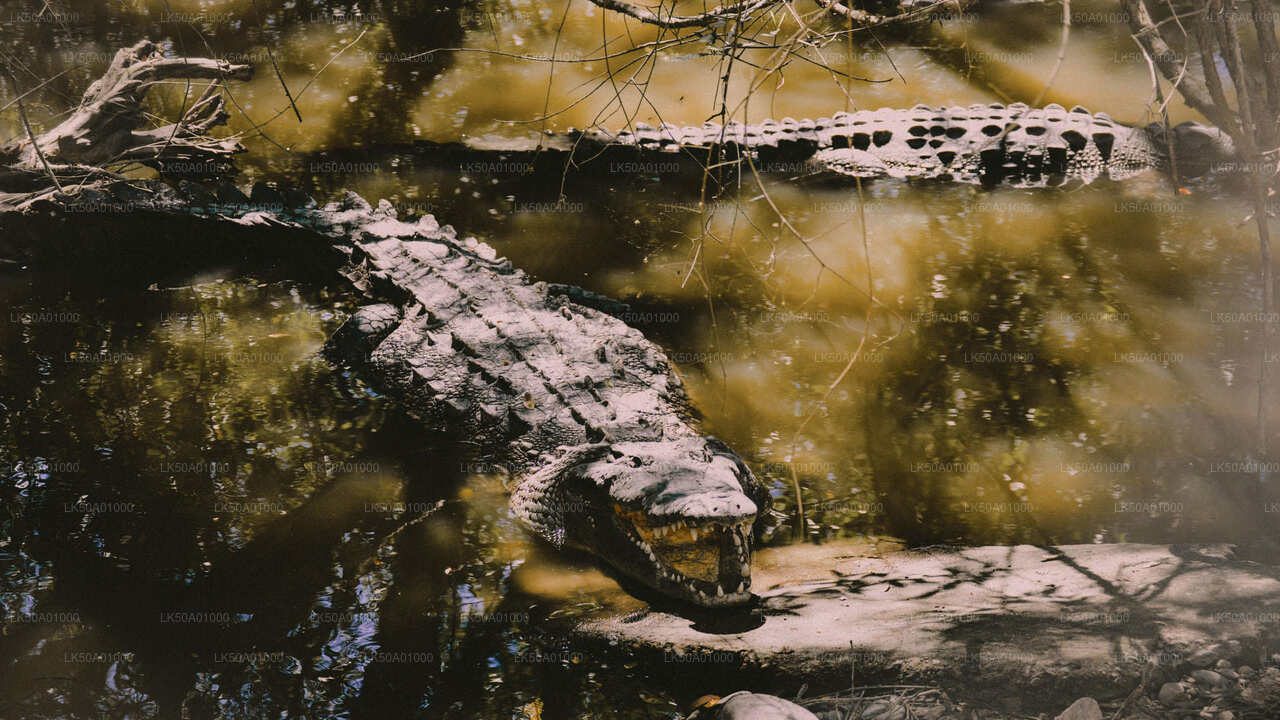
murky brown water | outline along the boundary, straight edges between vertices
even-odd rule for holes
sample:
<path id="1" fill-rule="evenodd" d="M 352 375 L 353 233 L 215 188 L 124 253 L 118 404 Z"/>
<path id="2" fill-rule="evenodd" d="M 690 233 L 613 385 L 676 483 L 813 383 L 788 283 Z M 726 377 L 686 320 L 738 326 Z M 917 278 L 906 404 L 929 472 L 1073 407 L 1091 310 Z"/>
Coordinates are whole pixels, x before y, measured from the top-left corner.
<path id="1" fill-rule="evenodd" d="M 695 187 L 656 167 L 569 180 L 562 204 L 553 183 L 492 168 L 442 166 L 419 157 L 369 150 L 319 160 L 309 152 L 542 129 L 626 121 L 697 123 L 715 113 L 723 61 L 706 41 L 669 49 L 649 64 L 600 53 L 661 39 L 658 30 L 623 23 L 583 3 L 380 4 L 355 19 L 332 21 L 342 3 L 170 3 L 170 14 L 129 4 L 72 3 L 60 22 L 15 21 L 3 33 L 28 47 L 23 87 L 78 65 L 26 100 L 34 122 L 46 123 L 94 78 L 114 48 L 142 37 L 169 37 L 189 54 L 205 53 L 193 21 L 216 52 L 260 66 L 256 80 L 234 86 L 233 130 L 250 132 L 244 173 L 332 193 L 345 186 L 413 213 L 427 211 L 485 240 L 542 279 L 580 284 L 629 301 L 635 323 L 661 344 L 684 373 L 709 429 L 731 442 L 773 486 L 782 521 L 768 541 L 883 534 L 918 543 L 1251 541 L 1267 530 L 1277 496 L 1257 447 L 1258 372 L 1276 359 L 1260 345 L 1256 248 L 1244 204 L 1217 187 L 1195 186 L 1180 194 L 1156 177 L 1068 192 L 995 191 L 888 183 L 826 188 L 774 178 L 698 207 Z M 546 617 L 589 610 L 609 583 L 532 548 L 504 515 L 494 480 L 466 462 L 465 449 L 427 437 L 313 353 L 351 300 L 300 284 L 197 277 L 191 287 L 137 291 L 69 288 L 56 277 L 8 271 L 2 289 L 10 314 L 0 335 L 1 487 L 8 512 L 0 537 L 6 697 L 34 716 L 151 715 L 185 705 L 196 718 L 266 714 L 510 717 L 539 698 L 565 713 L 656 717 L 719 685 L 714 672 L 639 680 L 623 660 L 582 656 L 540 638 Z M 737 118 L 817 116 L 848 108 L 1035 99 L 1058 56 L 1057 9 L 1012 6 L 892 39 L 819 49 L 832 68 L 886 82 L 849 84 L 798 58 L 740 105 L 758 69 L 735 62 L 726 102 Z M 1134 123 L 1151 120 L 1148 69 L 1104 3 L 1075 3 L 1067 60 L 1046 100 L 1082 104 Z M 301 125 L 287 108 L 263 50 L 269 43 L 298 102 Z M 170 87 L 155 111 L 172 116 L 185 88 Z M 787 38 L 795 23 L 782 17 L 758 38 Z M 572 59 L 554 66 L 487 52 Z M 397 532 L 441 500 L 443 508 Z M 1174 101 L 1173 121 L 1193 117 Z M 19 131 L 6 112 L 4 138 Z M 767 64 L 775 50 L 746 57 Z"/>

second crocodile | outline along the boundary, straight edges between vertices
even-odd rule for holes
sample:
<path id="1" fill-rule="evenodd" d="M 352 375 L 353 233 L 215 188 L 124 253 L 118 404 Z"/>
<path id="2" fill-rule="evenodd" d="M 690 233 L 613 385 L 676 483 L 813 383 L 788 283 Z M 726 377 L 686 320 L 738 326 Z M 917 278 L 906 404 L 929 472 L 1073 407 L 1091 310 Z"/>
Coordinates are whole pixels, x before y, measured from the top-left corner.
<path id="1" fill-rule="evenodd" d="M 699 175 L 704 167 L 748 171 L 747 161 L 759 172 L 782 175 L 905 179 L 1035 188 L 1082 185 L 1101 179 L 1122 180 L 1151 171 L 1194 177 L 1239 174 L 1242 170 L 1230 136 L 1215 128 L 1187 121 L 1167 131 L 1163 125 L 1130 126 L 1077 106 L 1069 110 L 1054 104 L 1039 109 L 1018 103 L 869 110 L 837 113 L 816 120 L 787 118 L 747 125 L 707 123 L 683 127 L 668 123 L 655 127 L 640 122 L 624 130 L 572 130 L 529 138 L 477 137 L 451 143 L 419 142 L 401 149 L 419 156 L 456 160 L 462 168 L 487 166 L 495 157 L 508 166 L 561 171 L 567 161 L 585 173 L 601 167 L 627 169 L 629 160 L 642 169 L 651 161 L 682 162 L 682 168 Z M 337 157 L 342 151 L 326 151 L 320 155 Z"/>

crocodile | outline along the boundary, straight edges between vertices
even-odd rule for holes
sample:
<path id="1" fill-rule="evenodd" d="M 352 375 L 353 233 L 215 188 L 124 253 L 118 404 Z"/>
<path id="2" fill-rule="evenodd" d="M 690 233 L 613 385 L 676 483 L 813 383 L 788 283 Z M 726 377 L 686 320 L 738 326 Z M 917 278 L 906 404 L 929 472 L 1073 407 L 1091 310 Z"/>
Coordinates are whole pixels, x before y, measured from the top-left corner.
<path id="1" fill-rule="evenodd" d="M 683 384 L 661 349 L 607 310 L 619 307 L 588 291 L 535 281 L 473 236 L 464 238 L 429 215 L 406 221 L 384 200 L 375 208 L 353 193 L 322 207 L 300 192 L 280 192 L 259 183 L 247 197 L 231 184 L 100 181 L 72 193 L 47 193 L 18 202 L 0 200 L 0 233 L 23 244 L 45 246 L 67 237 L 101 247 L 112 238 L 143 247 L 144 237 L 171 244 L 175 236 L 192 248 L 215 242 L 231 253 L 276 243 L 291 257 L 324 255 L 366 302 L 335 331 L 325 350 L 432 432 L 449 433 L 486 449 L 485 461 L 508 470 L 511 514 L 525 527 L 555 547 L 582 549 L 598 557 L 623 585 L 641 594 L 711 608 L 749 602 L 754 529 L 770 499 L 766 487 L 725 443 L 699 431 Z"/>
<path id="2" fill-rule="evenodd" d="M 932 108 L 921 104 L 913 108 L 834 113 L 830 118 L 767 120 L 757 125 L 707 123 L 700 127 L 637 127 L 634 132 L 572 131 L 568 137 L 585 139 L 589 145 L 618 144 L 669 152 L 684 148 L 734 147 L 748 150 L 762 167 L 781 164 L 786 172 L 798 161 L 806 161 L 814 171 L 864 178 L 934 179 L 989 186 L 1044 187 L 1090 183 L 1102 177 L 1120 181 L 1148 170 L 1168 171 L 1170 136 L 1179 171 L 1188 176 L 1202 175 L 1235 157 L 1230 137 L 1217 129 L 1193 123 L 1177 125 L 1168 137 L 1159 122 L 1138 128 L 1117 123 L 1104 113 L 1091 113 L 1079 105 L 1068 110 L 1055 103 L 1039 109 L 1016 103 Z"/>
<path id="3" fill-rule="evenodd" d="M 746 160 L 762 173 L 833 178 L 891 178 L 1030 188 L 1086 185 L 1102 178 L 1119 181 L 1150 171 L 1172 172 L 1184 178 L 1240 172 L 1232 138 L 1217 128 L 1187 121 L 1167 131 L 1159 122 L 1140 127 L 1118 123 L 1105 113 L 1051 104 L 1039 109 L 1018 103 L 872 110 L 838 113 L 815 120 L 786 118 L 748 125 L 707 123 L 697 126 L 636 124 L 629 130 L 577 129 L 516 138 L 488 135 L 441 143 L 421 141 L 406 146 L 381 148 L 458 164 L 463 170 L 501 160 L 503 167 L 559 173 L 569 160 L 581 172 L 607 168 L 610 173 L 627 172 L 629 160 L 641 174 L 651 161 L 680 166 L 683 172 L 701 174 L 703 167 L 746 169 Z M 321 157 L 336 157 L 341 150 L 316 153 Z"/>
<path id="4" fill-rule="evenodd" d="M 577 301 L 595 304 L 593 294 L 533 281 L 473 238 L 462 241 L 428 215 L 413 223 L 403 223 L 385 200 L 375 210 L 352 194 L 344 204 L 323 210 L 324 222 L 352 239 L 350 260 L 342 273 L 375 302 L 359 310 L 335 334 L 330 347 L 377 387 L 434 430 L 449 430 L 498 450 L 497 458 L 516 480 L 509 504 L 515 517 L 555 547 L 569 546 L 593 553 L 626 579 L 701 607 L 735 605 L 749 600 L 752 529 L 769 494 L 743 461 L 719 440 L 696 431 L 682 383 L 659 348 L 616 317 Z"/>

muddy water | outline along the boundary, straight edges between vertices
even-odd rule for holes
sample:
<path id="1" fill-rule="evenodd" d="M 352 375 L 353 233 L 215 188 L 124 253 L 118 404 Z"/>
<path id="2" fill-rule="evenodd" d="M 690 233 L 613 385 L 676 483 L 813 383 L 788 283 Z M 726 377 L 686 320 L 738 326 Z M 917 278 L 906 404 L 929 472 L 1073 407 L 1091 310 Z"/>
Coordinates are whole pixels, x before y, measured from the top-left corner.
<path id="1" fill-rule="evenodd" d="M 735 119 L 823 115 L 839 109 L 1036 99 L 1059 54 L 1058 8 L 1006 6 L 875 44 L 858 35 L 803 54 L 868 82 L 845 80 L 792 55 L 783 82 L 756 69 L 784 56 L 763 49 L 726 68 L 715 37 L 666 49 L 652 63 L 612 52 L 669 37 L 578 1 L 420 7 L 172 2 L 167 10 L 73 2 L 57 23 L 21 16 L 3 32 L 29 49 L 23 87 L 67 71 L 27 99 L 34 123 L 48 125 L 97 73 L 113 48 L 145 36 L 171 38 L 174 49 L 255 62 L 259 77 L 234 87 L 233 129 L 247 133 L 243 176 L 302 185 L 323 196 L 348 187 L 410 213 L 428 212 L 486 240 L 541 279 L 579 284 L 629 301 L 634 323 L 663 345 L 686 379 L 708 428 L 740 450 L 773 488 L 780 519 L 767 543 L 882 534 L 911 543 L 1252 541 L 1265 533 L 1277 493 L 1259 480 L 1257 375 L 1276 358 L 1259 341 L 1256 241 L 1242 222 L 1249 212 L 1225 187 L 1196 184 L 1178 192 L 1157 177 L 1066 192 L 995 191 L 888 183 L 833 187 L 774 178 L 698 203 L 698 186 L 655 166 L 566 179 L 528 178 L 501 167 L 447 165 L 379 150 L 380 144 L 642 121 L 696 124 L 725 107 Z M 624 659 L 582 656 L 545 633 L 558 618 L 618 603 L 608 580 L 531 546 L 503 513 L 499 481 L 467 460 L 467 448 L 425 436 L 369 390 L 314 354 L 352 299 L 309 284 L 213 275 L 147 291 L 80 285 L 4 266 L 0 431 L 5 698 L 28 716 L 222 716 L 295 715 L 510 717 L 543 702 L 546 713 L 660 716 L 702 692 L 731 689 L 721 669 L 630 668 Z M 1125 122 L 1151 121 L 1149 72 L 1107 4 L 1075 3 L 1065 62 L 1045 100 L 1105 110 Z M 796 24 L 785 16 L 750 30 L 758 41 L 781 46 Z M 305 121 L 288 110 L 264 49 L 269 45 Z M 158 93 L 157 114 L 176 113 L 184 86 Z M 313 151 L 356 148 L 318 161 Z M 1173 121 L 1194 117 L 1174 100 Z M 556 55 L 556 64 L 512 57 Z M 6 113 L 4 137 L 20 132 Z"/>

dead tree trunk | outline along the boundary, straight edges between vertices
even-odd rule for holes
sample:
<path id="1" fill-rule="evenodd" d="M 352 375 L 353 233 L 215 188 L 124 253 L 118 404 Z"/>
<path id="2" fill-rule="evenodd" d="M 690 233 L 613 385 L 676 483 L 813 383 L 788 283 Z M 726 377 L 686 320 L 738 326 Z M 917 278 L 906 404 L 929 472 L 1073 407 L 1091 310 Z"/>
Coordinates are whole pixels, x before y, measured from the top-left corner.
<path id="1" fill-rule="evenodd" d="M 208 131 L 229 119 L 217 81 L 229 78 L 244 80 L 252 76 L 253 68 L 208 58 L 165 58 L 161 46 L 149 40 L 119 50 L 105 73 L 86 90 L 80 104 L 66 120 L 38 136 L 31 131 L 19 98 L 18 104 L 28 136 L 0 149 L 0 191 L 25 192 L 88 181 L 130 166 L 149 166 L 163 175 L 209 178 L 232 172 L 231 157 L 244 149 L 235 139 L 211 137 Z M 153 85 L 173 80 L 214 80 L 199 99 L 175 123 L 150 129 L 142 106 L 145 95 Z M 15 92 L 21 99 L 21 89 L 15 86 Z"/>

